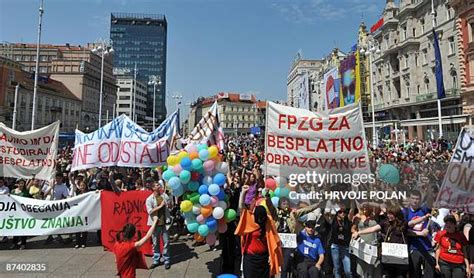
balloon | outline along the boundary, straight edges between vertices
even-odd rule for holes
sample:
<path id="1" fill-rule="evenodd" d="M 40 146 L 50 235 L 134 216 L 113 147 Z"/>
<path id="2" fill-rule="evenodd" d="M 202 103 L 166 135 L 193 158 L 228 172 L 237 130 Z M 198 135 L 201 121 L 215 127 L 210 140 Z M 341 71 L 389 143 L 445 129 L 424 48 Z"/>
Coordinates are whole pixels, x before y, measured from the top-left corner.
<path id="1" fill-rule="evenodd" d="M 201 242 L 205 240 L 205 237 L 202 236 L 197 233 L 194 234 L 194 240 L 195 238 L 196 242 Z"/>
<path id="2" fill-rule="evenodd" d="M 209 232 L 209 227 L 205 224 L 201 224 L 203 225 L 199 225 L 198 230 L 199 235 L 204 236 L 202 237 L 206 237 L 207 236 Z"/>
<path id="3" fill-rule="evenodd" d="M 221 173 L 219 173 L 215 175 L 213 179 L 214 183 L 220 186 L 223 186 L 225 184 L 226 180 L 226 176 L 223 174 Z"/>
<path id="4" fill-rule="evenodd" d="M 194 192 L 194 194 L 192 194 L 189 200 L 194 204 L 199 204 L 200 194 L 198 192 Z"/>
<path id="5" fill-rule="evenodd" d="M 232 209 L 229 209 L 225 211 L 224 216 L 227 222 L 231 222 L 231 221 L 235 220 L 236 216 L 236 211 Z"/>
<path id="6" fill-rule="evenodd" d="M 211 171 L 213 170 L 215 166 L 215 162 L 211 160 L 208 160 L 204 162 L 203 165 L 204 169 L 207 171 Z"/>
<path id="7" fill-rule="evenodd" d="M 185 157 L 181 160 L 180 164 L 182 168 L 183 169 L 187 170 L 191 170 L 192 162 L 190 158 L 189 157 Z"/>
<path id="8" fill-rule="evenodd" d="M 168 157 L 167 160 L 167 164 L 171 166 L 173 166 L 177 164 L 178 162 L 178 158 L 176 156 L 172 155 Z"/>
<path id="9" fill-rule="evenodd" d="M 280 189 L 279 187 L 275 189 L 274 192 L 274 196 L 278 197 L 282 197 L 280 196 L 281 188 Z"/>
<path id="10" fill-rule="evenodd" d="M 286 187 L 284 188 L 280 188 L 280 196 L 278 197 L 282 198 L 284 197 L 286 198 L 290 197 L 289 196 L 290 191 L 288 187 L 287 189 Z"/>
<path id="11" fill-rule="evenodd" d="M 196 158 L 191 161 L 191 169 L 194 170 L 194 171 L 199 169 L 203 167 L 203 164 L 201 160 L 197 158 Z"/>
<path id="12" fill-rule="evenodd" d="M 181 202 L 180 207 L 181 211 L 186 212 L 188 212 L 192 210 L 193 209 L 193 205 L 191 201 L 187 200 L 185 200 Z"/>
<path id="13" fill-rule="evenodd" d="M 218 198 L 217 196 L 212 196 L 211 199 L 211 205 L 212 207 L 216 207 L 218 204 L 219 199 Z"/>
<path id="14" fill-rule="evenodd" d="M 217 196 L 220 201 L 226 200 L 225 199 L 226 196 L 223 190 L 221 190 Z"/>
<path id="15" fill-rule="evenodd" d="M 180 174 L 180 179 L 181 183 L 185 184 L 189 183 L 189 182 L 191 178 L 191 173 L 187 170 L 182 170 Z"/>
<path id="16" fill-rule="evenodd" d="M 208 192 L 208 186 L 203 184 L 203 185 L 200 186 L 198 190 L 198 191 L 200 195 L 207 194 Z"/>
<path id="17" fill-rule="evenodd" d="M 221 233 L 225 233 L 227 230 L 227 225 L 224 221 L 224 223 L 219 222 L 218 225 L 218 232 Z"/>
<path id="18" fill-rule="evenodd" d="M 172 190 L 176 190 L 181 184 L 181 182 L 179 178 L 177 177 L 172 177 L 168 182 L 169 185 Z"/>
<path id="19" fill-rule="evenodd" d="M 199 153 L 201 150 L 207 150 L 208 148 L 209 147 L 205 144 L 199 144 L 197 147 Z"/>
<path id="20" fill-rule="evenodd" d="M 195 205 L 194 204 L 192 208 L 192 212 L 194 215 L 198 215 L 201 214 L 201 206 L 200 204 L 196 204 Z"/>
<path id="21" fill-rule="evenodd" d="M 195 222 L 192 222 L 187 224 L 187 228 L 190 233 L 194 233 L 198 231 L 199 223 Z"/>
<path id="22" fill-rule="evenodd" d="M 199 186 L 199 183 L 196 181 L 190 181 L 187 185 L 189 191 L 194 191 L 198 190 Z M 194 173 L 191 174 L 191 175 L 192 176 Z"/>
<path id="23" fill-rule="evenodd" d="M 184 189 L 182 185 L 180 185 L 177 189 L 173 190 L 173 196 L 179 197 L 184 193 Z"/>
<path id="24" fill-rule="evenodd" d="M 169 179 L 175 176 L 174 172 L 171 170 L 169 169 L 163 172 L 163 177 L 165 181 L 169 181 Z"/>
<path id="25" fill-rule="evenodd" d="M 216 170 L 221 173 L 226 174 L 228 171 L 228 164 L 225 162 L 219 162 L 216 166 Z"/>
<path id="26" fill-rule="evenodd" d="M 182 168 L 180 164 L 175 164 L 177 165 L 173 166 L 173 172 L 177 175 L 179 175 L 182 170 Z"/>
<path id="27" fill-rule="evenodd" d="M 280 187 L 285 187 L 288 182 L 286 178 L 282 177 L 276 177 L 275 180 L 276 184 Z"/>
<path id="28" fill-rule="evenodd" d="M 197 183 L 200 179 L 200 174 L 198 172 L 192 171 L 191 174 L 191 181 L 196 181 Z"/>
<path id="29" fill-rule="evenodd" d="M 272 196 L 271 200 L 274 207 L 277 208 L 279 204 L 279 197 L 275 197 L 277 196 L 273 197 Z"/>
<path id="30" fill-rule="evenodd" d="M 209 185 L 213 183 L 213 181 L 212 177 L 208 176 L 204 176 L 203 180 L 203 184 L 205 185 Z"/>
<path id="31" fill-rule="evenodd" d="M 208 217 L 206 220 L 206 224 L 210 230 L 212 228 L 217 228 L 217 220 L 216 220 L 211 216 L 212 217 Z"/>
<path id="32" fill-rule="evenodd" d="M 209 157 L 209 153 L 207 149 L 203 149 L 199 151 L 199 158 L 204 161 L 206 161 Z"/>
<path id="33" fill-rule="evenodd" d="M 217 156 L 218 155 L 218 151 L 219 151 L 217 146 L 214 145 L 208 148 L 209 156 L 211 158 L 213 158 Z"/>
<path id="34" fill-rule="evenodd" d="M 197 215 L 196 220 L 198 222 L 201 224 L 204 224 L 205 222 L 205 217 L 201 214 L 199 215 Z"/>
<path id="35" fill-rule="evenodd" d="M 274 179 L 270 178 L 269 178 L 265 180 L 265 186 L 270 189 L 273 190 L 275 190 L 276 186 L 276 183 Z"/>
<path id="36" fill-rule="evenodd" d="M 217 206 L 223 209 L 224 211 L 227 207 L 227 203 L 224 201 L 219 201 Z"/>
<path id="37" fill-rule="evenodd" d="M 270 198 L 274 197 L 275 195 L 274 191 L 272 190 L 270 190 L 269 193 Z"/>
<path id="38" fill-rule="evenodd" d="M 189 153 L 189 157 L 191 160 L 198 159 L 199 159 L 199 155 L 197 151 L 194 151 Z"/>
<path id="39" fill-rule="evenodd" d="M 216 233 L 218 229 L 218 225 L 210 227 L 209 228 L 209 233 L 211 234 L 215 234 Z"/>
<path id="40" fill-rule="evenodd" d="M 219 194 L 220 190 L 220 189 L 219 185 L 215 184 L 211 184 L 210 186 L 209 184 L 208 190 L 210 195 L 215 196 Z"/>
<path id="41" fill-rule="evenodd" d="M 379 169 L 378 174 L 379 178 L 384 182 L 390 184 L 398 184 L 400 181 L 400 174 L 398 168 L 390 164 L 382 164 Z"/>
<path id="42" fill-rule="evenodd" d="M 213 233 L 209 234 L 208 234 L 206 238 L 206 243 L 211 246 L 213 246 L 215 244 L 216 240 L 216 235 Z"/>
<path id="43" fill-rule="evenodd" d="M 215 207 L 212 214 L 215 219 L 220 219 L 224 217 L 224 209 L 223 209 L 220 207 Z"/>
<path id="44" fill-rule="evenodd" d="M 168 170 L 168 166 L 166 165 L 162 165 L 162 168 L 161 168 L 163 172 L 167 170 Z"/>
<path id="45" fill-rule="evenodd" d="M 202 206 L 200 210 L 202 216 L 205 218 L 209 217 L 212 213 L 213 210 L 211 206 Z"/>
<path id="46" fill-rule="evenodd" d="M 190 145 L 187 145 L 185 149 L 189 152 L 187 153 L 197 152 L 198 150 L 197 146 L 193 144 L 188 144 Z"/>
<path id="47" fill-rule="evenodd" d="M 177 156 L 179 162 L 180 162 L 185 158 L 189 158 L 189 154 L 185 151 L 181 151 Z"/>

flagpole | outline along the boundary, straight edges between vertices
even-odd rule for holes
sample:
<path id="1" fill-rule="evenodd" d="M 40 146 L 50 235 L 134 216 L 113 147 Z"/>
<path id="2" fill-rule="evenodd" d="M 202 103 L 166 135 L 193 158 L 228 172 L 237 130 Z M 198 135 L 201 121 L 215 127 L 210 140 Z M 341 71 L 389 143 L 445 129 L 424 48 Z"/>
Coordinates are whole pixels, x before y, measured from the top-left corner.
<path id="1" fill-rule="evenodd" d="M 437 98 L 438 117 L 439 139 L 443 137 L 442 122 L 441 104 L 441 100 L 439 97 L 439 92 L 437 92 L 438 97 Z M 436 14 L 434 6 L 434 0 L 431 0 L 431 4 L 432 12 L 431 11 L 433 28 L 433 29 L 435 33 L 436 23 L 435 16 Z M 435 34 L 434 34 L 435 36 L 437 35 Z"/>

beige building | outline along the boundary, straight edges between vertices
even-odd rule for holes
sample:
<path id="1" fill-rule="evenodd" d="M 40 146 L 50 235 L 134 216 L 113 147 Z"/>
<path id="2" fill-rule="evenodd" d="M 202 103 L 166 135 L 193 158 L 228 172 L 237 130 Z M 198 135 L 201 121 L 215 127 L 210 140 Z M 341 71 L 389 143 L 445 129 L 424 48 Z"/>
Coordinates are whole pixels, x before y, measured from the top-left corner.
<path id="1" fill-rule="evenodd" d="M 408 138 L 429 139 L 438 137 L 438 120 L 436 79 L 434 72 L 435 60 L 432 28 L 431 1 L 415 0 L 401 0 L 399 6 L 392 0 L 386 0 L 386 6 L 383 13 L 383 25 L 377 31 L 367 38 L 366 46 L 363 42 L 359 46 L 368 49 L 371 43 L 380 50 L 380 54 L 374 53 L 372 68 L 376 122 L 379 132 L 379 137 L 390 137 L 390 132 L 397 123 L 406 134 Z M 466 122 L 466 117 L 462 112 L 462 106 L 460 101 L 459 78 L 459 61 L 457 51 L 455 22 L 453 10 L 446 1 L 435 1 L 436 19 L 436 31 L 439 35 L 439 42 L 442 59 L 444 83 L 446 98 L 442 100 L 442 120 L 444 137 L 453 139 L 457 138 L 460 129 Z M 366 123 L 366 127 L 372 124 Z"/>
<path id="2" fill-rule="evenodd" d="M 98 127 L 98 123 L 101 70 L 101 57 L 91 52 L 93 44 L 85 46 L 57 45 L 44 44 L 40 46 L 39 73 L 43 76 L 48 76 L 63 83 L 72 93 L 82 101 L 81 117 L 79 127 L 83 130 L 94 130 Z M 36 44 L 4 44 L 0 45 L 0 55 L 9 58 L 22 64 L 25 71 L 34 72 L 36 60 Z M 102 125 L 106 124 L 107 114 L 112 115 L 114 110 L 114 105 L 116 101 L 116 88 L 112 67 L 112 56 L 106 56 L 104 59 L 104 73 L 102 111 Z"/>
<path id="3" fill-rule="evenodd" d="M 146 114 L 147 91 L 147 87 L 145 83 L 139 81 L 134 79 L 133 75 L 128 75 L 116 75 L 117 80 L 116 80 L 118 88 L 117 95 L 116 107 L 117 115 L 125 114 L 131 118 L 134 103 L 133 99 L 135 96 L 135 114 L 136 122 L 143 122 L 145 118 Z M 134 95 L 135 89 L 136 91 Z"/>
<path id="4" fill-rule="evenodd" d="M 318 75 L 323 63 L 323 60 L 308 60 L 302 59 L 301 55 L 299 52 L 293 63 L 287 78 L 287 105 L 294 107 L 299 107 L 299 97 L 300 85 L 305 74 L 308 74 L 309 80 L 308 89 L 310 97 L 309 102 L 310 109 L 313 110 L 314 106 L 316 100 L 312 99 L 313 94 L 311 93 L 315 91 L 315 82 L 311 79 Z"/>
<path id="5" fill-rule="evenodd" d="M 11 127 L 12 125 L 15 100 L 15 88 L 17 84 L 20 84 L 17 99 L 16 130 L 23 131 L 31 129 L 31 124 L 33 101 L 34 74 L 22 70 L 22 65 L 16 62 L 0 56 L 0 121 Z M 40 128 L 58 120 L 61 120 L 61 132 L 74 132 L 80 121 L 81 105 L 81 101 L 62 83 L 51 78 L 41 78 L 38 82 L 38 87 L 36 103 L 36 113 L 35 128 Z"/>

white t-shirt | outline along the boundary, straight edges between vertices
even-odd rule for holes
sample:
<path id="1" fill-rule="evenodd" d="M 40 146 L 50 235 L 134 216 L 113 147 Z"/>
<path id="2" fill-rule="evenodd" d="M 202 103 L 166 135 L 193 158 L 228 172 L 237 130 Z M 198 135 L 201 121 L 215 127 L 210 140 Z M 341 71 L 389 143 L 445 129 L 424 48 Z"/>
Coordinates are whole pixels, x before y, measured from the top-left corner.
<path id="1" fill-rule="evenodd" d="M 59 200 L 66 199 L 69 195 L 69 189 L 64 182 L 63 184 L 59 184 L 54 187 L 55 188 L 51 190 L 54 191 L 51 193 L 52 197 L 51 201 L 52 200 Z M 48 189 L 49 185 L 47 184 L 45 184 L 42 190 L 45 194 Z"/>
<path id="2" fill-rule="evenodd" d="M 0 194 L 8 194 L 10 192 L 8 187 L 4 185 L 0 187 Z"/>

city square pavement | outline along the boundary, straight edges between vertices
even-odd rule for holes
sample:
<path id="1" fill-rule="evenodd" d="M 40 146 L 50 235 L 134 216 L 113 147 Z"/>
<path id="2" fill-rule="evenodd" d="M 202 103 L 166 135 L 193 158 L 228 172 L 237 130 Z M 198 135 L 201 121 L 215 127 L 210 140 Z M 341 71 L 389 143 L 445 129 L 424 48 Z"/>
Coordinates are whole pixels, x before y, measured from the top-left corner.
<path id="1" fill-rule="evenodd" d="M 103 250 L 103 247 L 97 244 L 95 233 L 89 233 L 89 246 L 84 249 L 74 249 L 74 243 L 64 243 L 54 242 L 48 245 L 44 245 L 46 237 L 36 237 L 28 239 L 26 250 L 8 250 L 12 243 L 11 237 L 9 243 L 0 243 L 0 261 L 2 268 L 0 271 L 0 277 L 99 277 L 103 278 L 110 277 L 114 277 L 116 273 L 115 259 L 113 254 Z M 219 274 L 221 262 L 221 250 L 211 250 L 208 245 L 193 247 L 191 241 L 183 237 L 175 242 L 171 242 L 171 268 L 166 271 L 163 264 L 152 270 L 137 270 L 137 277 L 191 277 L 189 278 L 215 277 Z M 5 263 L 47 263 L 47 272 L 41 273 L 33 273 L 21 272 L 10 273 L 5 271 Z M 151 265 L 151 257 L 146 257 L 147 264 Z"/>

